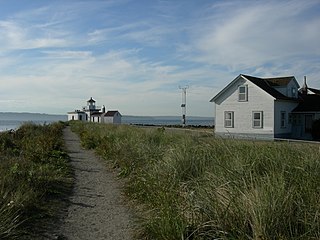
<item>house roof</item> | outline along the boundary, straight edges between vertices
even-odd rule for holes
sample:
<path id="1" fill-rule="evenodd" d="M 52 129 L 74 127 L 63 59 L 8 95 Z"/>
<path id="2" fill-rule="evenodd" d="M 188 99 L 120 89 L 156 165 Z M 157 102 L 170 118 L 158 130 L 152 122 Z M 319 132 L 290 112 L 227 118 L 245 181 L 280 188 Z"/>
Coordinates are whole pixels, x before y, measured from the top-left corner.
<path id="1" fill-rule="evenodd" d="M 320 95 L 320 90 L 319 89 L 309 88 L 308 86 L 308 90 L 309 90 L 315 94 Z"/>
<path id="2" fill-rule="evenodd" d="M 210 100 L 210 102 L 214 102 L 232 85 L 240 78 L 243 78 L 253 83 L 257 86 L 276 99 L 287 100 L 296 100 L 294 99 L 286 96 L 274 89 L 274 87 L 279 86 L 284 86 L 288 85 L 289 82 L 293 80 L 296 82 L 298 88 L 299 86 L 294 77 L 294 76 L 283 77 L 267 78 L 260 78 L 241 74 L 237 77 L 223 89 L 214 97 Z"/>
<path id="3" fill-rule="evenodd" d="M 85 112 L 77 110 L 69 112 L 66 113 L 68 114 L 84 114 Z"/>
<path id="4" fill-rule="evenodd" d="M 320 112 L 320 95 L 314 94 L 309 94 L 305 95 L 301 94 L 300 97 L 300 101 L 299 105 L 291 112 Z"/>
<path id="5" fill-rule="evenodd" d="M 95 103 L 96 102 L 92 97 L 86 102 L 91 102 Z"/>
<path id="6" fill-rule="evenodd" d="M 95 112 L 91 113 L 91 116 L 99 116 L 103 113 L 99 112 Z"/>
<path id="7" fill-rule="evenodd" d="M 293 76 L 288 76 L 290 77 L 285 77 L 269 78 L 265 78 L 263 79 L 269 83 L 269 85 L 277 87 L 275 86 L 287 86 L 292 79 L 295 77 Z"/>
<path id="8" fill-rule="evenodd" d="M 294 76 L 283 77 L 269 78 L 259 78 L 246 75 L 241 75 L 253 83 L 272 96 L 277 99 L 288 100 L 292 100 L 292 98 L 286 96 L 281 93 L 273 88 L 273 87 L 278 86 L 287 86 L 290 81 L 295 80 Z"/>
<path id="9" fill-rule="evenodd" d="M 107 111 L 104 115 L 104 116 L 111 117 L 115 116 L 116 112 L 117 113 L 121 114 L 116 110 L 114 111 Z"/>

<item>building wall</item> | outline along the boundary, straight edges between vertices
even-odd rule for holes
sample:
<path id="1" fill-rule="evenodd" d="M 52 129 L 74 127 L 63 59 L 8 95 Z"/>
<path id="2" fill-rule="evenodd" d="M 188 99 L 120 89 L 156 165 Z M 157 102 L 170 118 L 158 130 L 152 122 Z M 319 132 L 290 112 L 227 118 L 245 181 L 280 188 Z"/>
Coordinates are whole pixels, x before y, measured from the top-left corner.
<path id="1" fill-rule="evenodd" d="M 268 94 L 251 82 L 241 78 L 231 86 L 229 88 L 223 95 L 219 97 L 219 101 L 217 101 L 216 108 L 216 119 L 215 132 L 220 135 L 228 135 L 228 134 L 246 137 L 246 136 L 250 135 L 254 135 L 269 138 L 274 136 L 273 125 L 274 127 L 274 98 Z M 253 128 L 252 113 L 254 111 L 263 111 L 263 128 Z M 234 128 L 226 128 L 224 125 L 224 111 L 234 111 Z M 238 102 L 238 87 L 241 85 L 248 85 L 248 101 L 244 102 Z"/>
<path id="2" fill-rule="evenodd" d="M 103 120 L 103 122 L 109 124 L 107 123 L 112 124 L 121 124 L 121 115 L 118 113 L 116 113 L 115 116 L 105 116 Z"/>
<path id="3" fill-rule="evenodd" d="M 91 121 L 93 122 L 100 123 L 101 121 L 101 117 L 99 116 L 94 115 L 92 116 L 91 117 Z"/>
<path id="4" fill-rule="evenodd" d="M 292 138 L 299 139 L 303 139 L 312 140 L 312 136 L 311 132 L 307 132 L 306 129 L 306 116 L 312 116 L 313 121 L 319 119 L 320 119 L 320 113 L 318 112 L 307 112 L 303 113 L 293 113 L 292 116 L 291 120 L 292 122 Z"/>
<path id="5" fill-rule="evenodd" d="M 121 124 L 121 115 L 118 113 L 116 113 L 115 117 L 114 115 L 113 123 L 116 124 Z"/>
<path id="6" fill-rule="evenodd" d="M 86 114 L 82 112 L 76 112 L 72 113 L 68 113 L 68 121 L 75 120 L 87 121 L 86 120 Z"/>
<path id="7" fill-rule="evenodd" d="M 112 117 L 108 116 L 105 116 L 104 119 L 104 123 L 108 124 L 112 124 L 113 122 L 113 117 L 111 116 Z"/>
<path id="8" fill-rule="evenodd" d="M 120 118 L 118 117 L 104 117 L 104 123 L 115 124 L 121 124 L 121 116 Z"/>
<path id="9" fill-rule="evenodd" d="M 290 138 L 292 134 L 292 124 L 289 120 L 289 116 L 291 112 L 298 104 L 298 102 L 286 101 L 276 100 L 274 106 L 274 131 L 275 137 L 282 138 Z M 285 127 L 281 126 L 281 112 L 285 112 Z"/>

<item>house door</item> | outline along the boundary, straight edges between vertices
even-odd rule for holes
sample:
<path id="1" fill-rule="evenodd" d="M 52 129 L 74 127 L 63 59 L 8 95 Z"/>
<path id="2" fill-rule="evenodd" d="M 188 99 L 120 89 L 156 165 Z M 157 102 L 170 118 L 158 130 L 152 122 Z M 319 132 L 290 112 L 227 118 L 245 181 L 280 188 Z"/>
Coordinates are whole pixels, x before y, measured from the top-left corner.
<path id="1" fill-rule="evenodd" d="M 309 115 L 305 115 L 305 133 L 311 133 L 313 120 L 313 115 L 311 114 L 307 114 Z"/>

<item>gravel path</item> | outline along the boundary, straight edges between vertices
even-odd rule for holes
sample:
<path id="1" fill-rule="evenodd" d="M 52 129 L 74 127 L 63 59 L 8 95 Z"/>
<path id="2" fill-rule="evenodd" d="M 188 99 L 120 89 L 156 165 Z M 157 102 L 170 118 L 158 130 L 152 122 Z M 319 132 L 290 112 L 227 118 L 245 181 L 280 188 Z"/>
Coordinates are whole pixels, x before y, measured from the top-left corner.
<path id="1" fill-rule="evenodd" d="M 107 170 L 106 165 L 91 151 L 85 150 L 81 147 L 79 137 L 68 128 L 64 128 L 64 137 L 67 149 L 71 159 L 71 163 L 74 170 L 75 178 L 75 183 L 73 195 L 69 198 L 70 204 L 66 217 L 61 227 L 59 239 L 66 239 L 70 240 L 77 239 L 93 239 L 97 240 L 101 239 L 122 240 L 132 239 L 131 224 L 131 215 L 128 208 L 124 202 L 121 193 L 121 184 L 116 178 L 115 174 Z"/>

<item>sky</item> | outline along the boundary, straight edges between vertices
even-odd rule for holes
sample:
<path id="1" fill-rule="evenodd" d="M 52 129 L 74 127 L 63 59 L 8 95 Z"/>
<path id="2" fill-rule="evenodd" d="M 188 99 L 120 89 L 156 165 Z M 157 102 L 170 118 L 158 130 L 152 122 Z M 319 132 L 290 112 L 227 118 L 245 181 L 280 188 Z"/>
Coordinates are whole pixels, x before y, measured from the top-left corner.
<path id="1" fill-rule="evenodd" d="M 182 90 L 178 87 L 187 87 L 187 116 L 213 116 L 213 104 L 208 101 L 239 74 L 245 74 L 258 77 L 295 76 L 301 86 L 306 74 L 308 86 L 320 89 L 320 0 L 291 1 L 279 0 L 150 0 L 0 0 L 0 112 L 27 112 L 57 114 L 65 114 L 69 111 L 82 108 L 90 97 L 94 98 L 98 106 L 105 105 L 107 110 L 118 110 L 124 115 L 158 116 L 181 115 Z"/>

